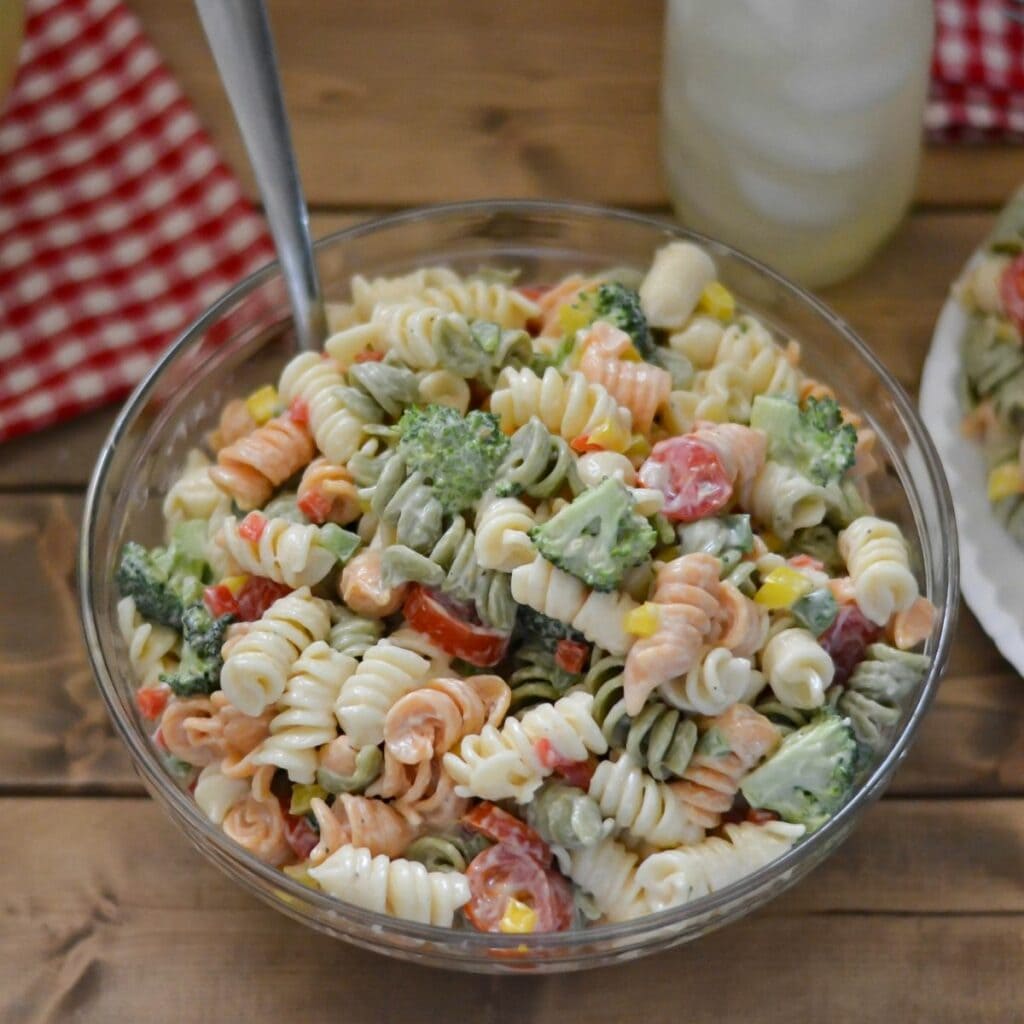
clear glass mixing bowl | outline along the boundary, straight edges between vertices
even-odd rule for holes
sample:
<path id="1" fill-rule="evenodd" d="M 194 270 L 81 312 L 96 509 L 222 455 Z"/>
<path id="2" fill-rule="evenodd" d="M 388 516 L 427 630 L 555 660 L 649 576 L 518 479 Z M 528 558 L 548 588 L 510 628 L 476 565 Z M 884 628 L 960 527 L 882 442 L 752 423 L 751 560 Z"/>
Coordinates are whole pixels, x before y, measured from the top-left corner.
<path id="1" fill-rule="evenodd" d="M 589 206 L 510 200 L 442 206 L 388 217 L 334 234 L 317 244 L 318 265 L 328 299 L 344 300 L 350 274 L 395 274 L 440 261 L 465 272 L 482 266 L 521 268 L 523 282 L 550 282 L 572 271 L 622 266 L 646 267 L 656 249 L 671 238 L 691 238 L 706 246 L 716 260 L 720 277 L 745 307 L 782 334 L 801 341 L 806 369 L 832 385 L 843 403 L 862 412 L 877 431 L 888 463 L 875 481 L 878 513 L 899 522 L 915 550 L 924 591 L 941 611 L 925 649 L 933 660 L 930 672 L 904 712 L 891 744 L 847 803 L 826 826 L 773 863 L 724 890 L 684 906 L 629 922 L 554 935 L 504 936 L 419 925 L 368 912 L 306 888 L 252 857 L 207 820 L 164 765 L 133 702 L 134 680 L 117 626 L 114 569 L 121 545 L 130 537 L 153 545 L 162 539 L 161 499 L 187 453 L 215 423 L 223 402 L 275 378 L 294 348 L 286 297 L 277 265 L 267 266 L 240 284 L 200 317 L 170 349 L 128 400 L 101 453 L 86 500 L 79 563 L 79 582 L 85 638 L 103 699 L 148 789 L 202 853 L 265 902 L 321 931 L 371 949 L 428 964 L 484 972 L 557 972 L 628 960 L 693 939 L 756 908 L 797 881 L 837 847 L 869 804 L 880 795 L 905 753 L 932 698 L 947 658 L 955 616 L 958 587 L 956 532 L 950 497 L 938 458 L 913 406 L 896 382 L 848 326 L 813 297 L 760 264 L 723 245 L 657 219 Z"/>

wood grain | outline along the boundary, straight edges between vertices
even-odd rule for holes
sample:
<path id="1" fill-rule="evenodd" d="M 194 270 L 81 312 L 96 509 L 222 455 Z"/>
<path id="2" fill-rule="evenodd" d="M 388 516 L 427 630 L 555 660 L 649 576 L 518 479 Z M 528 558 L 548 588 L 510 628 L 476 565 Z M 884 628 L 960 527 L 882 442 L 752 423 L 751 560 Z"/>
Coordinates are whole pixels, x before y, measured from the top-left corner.
<path id="1" fill-rule="evenodd" d="M 990 214 L 927 211 L 912 215 L 873 262 L 849 281 L 823 292 L 823 298 L 850 322 L 906 387 L 915 392 L 920 370 L 929 345 L 935 321 L 949 287 L 964 261 L 984 236 L 993 220 Z M 84 488 L 116 410 L 104 410 L 51 430 L 6 444 L 0 459 L 0 488 Z M 313 232 L 318 238 L 370 216 L 368 210 L 357 213 L 313 215 Z"/>
<path id="2" fill-rule="evenodd" d="M 467 1014 L 486 1023 L 635 1020 L 639 1006 L 649 1021 L 675 1021 L 684 998 L 687 1020 L 760 1022 L 898 1020 L 935 1022 L 1010 1022 L 995 1011 L 1015 1006 L 1022 993 L 1018 954 L 1024 931 L 1024 897 L 1018 869 L 1024 850 L 1024 804 L 1004 801 L 886 802 L 871 810 L 849 842 L 800 886 L 755 915 L 694 945 L 617 968 L 560 978 L 487 979 L 400 965 L 313 934 L 258 903 L 201 859 L 149 801 L 0 800 L 0 814 L 20 827 L 0 832 L 0 1019 L 13 1024 L 30 1021 L 186 1021 L 202 1019 L 289 1019 L 400 1024 Z M 36 845 L 31 872 L 23 869 L 23 835 L 47 836 Z"/>
<path id="3" fill-rule="evenodd" d="M 314 203 L 352 206 L 411 204 L 499 196 L 571 197 L 648 208 L 668 203 L 658 155 L 658 107 L 663 4 L 655 0 L 626 4 L 613 0 L 522 0 L 515 4 L 481 4 L 466 0 L 379 0 L 371 4 L 340 4 L 332 0 L 275 0 L 270 4 L 293 133 L 307 194 Z M 211 130 L 218 146 L 252 189 L 247 162 L 190 0 L 132 0 L 132 5 Z M 942 205 L 998 205 L 1020 183 L 1020 161 L 1012 148 L 928 149 L 916 193 L 920 202 Z"/>

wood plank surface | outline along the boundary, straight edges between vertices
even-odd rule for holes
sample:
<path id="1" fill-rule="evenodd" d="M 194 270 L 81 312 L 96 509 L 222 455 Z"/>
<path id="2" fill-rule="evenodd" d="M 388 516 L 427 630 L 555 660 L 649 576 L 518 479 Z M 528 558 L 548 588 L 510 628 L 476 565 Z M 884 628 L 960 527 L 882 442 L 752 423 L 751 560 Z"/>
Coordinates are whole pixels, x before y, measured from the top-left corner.
<path id="1" fill-rule="evenodd" d="M 275 0 L 270 4 L 287 101 L 303 179 L 311 202 L 338 205 L 395 205 L 498 196 L 569 197 L 651 208 L 668 202 L 658 156 L 658 105 L 663 6 L 659 0 L 571 0 L 481 4 L 467 0 L 377 0 L 373 3 L 339 3 L 334 0 Z M 206 122 L 221 150 L 251 188 L 250 171 L 190 0 L 129 0 Z M 942 205 L 999 205 L 1020 182 L 1022 161 L 1014 148 L 928 149 L 916 194 L 922 203 Z"/>
<path id="2" fill-rule="evenodd" d="M 923 211 L 909 217 L 874 261 L 849 281 L 824 291 L 822 297 L 848 320 L 906 387 L 915 392 L 920 370 L 931 339 L 934 324 L 950 284 L 964 262 L 989 229 L 993 217 L 990 213 Z M 111 408 L 0 447 L 0 489 L 84 488 L 116 412 Z M 311 223 L 318 238 L 370 216 L 367 211 L 345 214 L 315 214 Z"/>
<path id="3" fill-rule="evenodd" d="M 34 800 L 0 801 L 0 815 L 19 826 L 0 831 L 0 1018 L 9 1024 L 50 1021 L 307 1020 L 401 1024 L 449 1017 L 457 1011 L 489 1024 L 563 1022 L 675 1021 L 684 1005 L 687 1020 L 777 1022 L 902 1020 L 1010 1023 L 998 1010 L 1019 1005 L 1024 991 L 1019 959 L 1024 930 L 1024 892 L 1017 867 L 1024 848 L 1024 805 L 1016 801 L 886 802 L 871 810 L 853 839 L 788 896 L 704 941 L 625 966 L 559 978 L 491 979 L 394 964 L 305 930 L 250 897 L 204 862 L 150 801 Z M 45 835 L 27 872 L 20 856 L 25 835 Z"/>

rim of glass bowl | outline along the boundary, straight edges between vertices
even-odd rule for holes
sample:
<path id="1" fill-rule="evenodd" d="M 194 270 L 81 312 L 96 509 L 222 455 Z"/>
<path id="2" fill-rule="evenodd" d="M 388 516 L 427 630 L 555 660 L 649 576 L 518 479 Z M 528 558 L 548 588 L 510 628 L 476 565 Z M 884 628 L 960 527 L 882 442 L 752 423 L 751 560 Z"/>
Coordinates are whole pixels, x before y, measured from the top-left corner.
<path id="1" fill-rule="evenodd" d="M 820 300 L 760 262 L 723 243 L 662 218 L 585 203 L 527 200 L 481 200 L 459 203 L 439 204 L 389 215 L 332 233 L 314 244 L 319 249 L 403 224 L 480 214 L 561 215 L 645 225 L 669 235 L 720 248 L 807 305 L 852 345 L 885 385 L 914 443 L 919 447 L 941 525 L 946 583 L 942 619 L 930 669 L 917 701 L 890 750 L 850 800 L 822 828 L 761 869 L 716 892 L 683 905 L 624 922 L 590 926 L 576 931 L 529 935 L 530 954 L 550 952 L 578 943 L 615 943 L 683 924 L 688 919 L 710 915 L 756 893 L 765 883 L 780 878 L 845 833 L 859 813 L 876 798 L 906 752 L 932 700 L 947 659 L 957 612 L 958 570 L 956 528 L 950 493 L 939 458 L 912 402 L 902 388 L 850 326 Z M 219 299 L 182 333 L 136 388 L 120 412 L 103 447 L 86 496 L 78 564 L 78 583 L 84 633 L 91 663 L 109 713 L 136 766 L 153 789 L 225 856 L 294 900 L 368 928 L 484 954 L 522 946 L 523 937 L 425 925 L 370 911 L 304 886 L 245 851 L 206 819 L 188 793 L 177 786 L 160 764 L 149 740 L 122 712 L 112 675 L 102 654 L 89 586 L 98 497 L 103 491 L 113 452 L 166 367 L 229 308 L 279 272 L 276 260 L 254 272 Z"/>

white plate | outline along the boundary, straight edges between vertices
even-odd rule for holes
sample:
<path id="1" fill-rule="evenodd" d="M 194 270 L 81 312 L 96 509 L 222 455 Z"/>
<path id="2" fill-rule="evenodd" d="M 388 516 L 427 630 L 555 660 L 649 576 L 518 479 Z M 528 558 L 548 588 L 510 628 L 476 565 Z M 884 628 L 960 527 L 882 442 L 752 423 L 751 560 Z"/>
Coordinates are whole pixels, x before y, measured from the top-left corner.
<path id="1" fill-rule="evenodd" d="M 953 298 L 949 298 L 942 309 L 923 370 L 919 405 L 922 418 L 931 435 L 948 479 L 958 524 L 962 591 L 966 602 L 1002 654 L 1024 676 L 1024 548 L 1018 546 L 991 512 L 986 493 L 987 474 L 981 448 L 963 437 L 960 428 L 963 411 L 959 403 L 961 356 L 960 342 L 967 325 L 968 316 Z"/>

